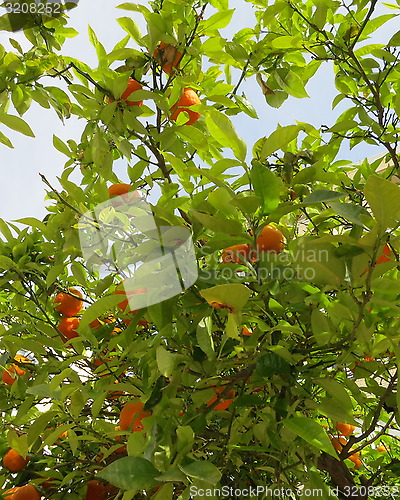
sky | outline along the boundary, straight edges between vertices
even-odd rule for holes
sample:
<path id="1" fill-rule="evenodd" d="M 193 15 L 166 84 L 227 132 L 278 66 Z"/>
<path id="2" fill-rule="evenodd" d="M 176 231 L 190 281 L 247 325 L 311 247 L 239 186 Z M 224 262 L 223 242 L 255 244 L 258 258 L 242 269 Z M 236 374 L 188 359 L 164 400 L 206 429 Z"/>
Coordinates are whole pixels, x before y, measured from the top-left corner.
<path id="1" fill-rule="evenodd" d="M 52 141 L 53 133 L 65 141 L 71 138 L 78 141 L 84 125 L 83 121 L 73 117 L 62 124 L 53 110 L 47 110 L 33 104 L 31 109 L 22 117 L 29 123 L 35 134 L 36 138 L 30 138 L 1 127 L 0 128 L 13 142 L 15 149 L 10 149 L 0 143 L 0 182 L 4 187 L 0 201 L 0 218 L 10 221 L 25 217 L 36 217 L 40 219 L 46 215 L 45 204 L 45 187 L 39 176 L 39 172 L 45 175 L 52 185 L 58 187 L 57 178 L 62 172 L 66 157 L 53 148 Z M 336 117 L 345 108 L 339 106 L 332 112 L 331 101 L 337 93 L 333 83 L 333 70 L 327 65 L 306 85 L 310 98 L 298 99 L 290 97 L 278 110 L 267 105 L 259 87 L 254 78 L 247 80 L 241 88 L 256 109 L 260 120 L 252 119 L 243 113 L 232 118 L 238 133 L 247 143 L 250 151 L 255 141 L 262 136 L 267 136 L 273 132 L 278 124 L 283 125 L 293 124 L 298 121 L 311 123 L 316 126 L 333 124 Z M 140 14 L 115 8 L 123 0 L 80 0 L 78 6 L 70 12 L 69 26 L 74 27 L 80 34 L 74 38 L 66 40 L 62 50 L 63 54 L 79 59 L 92 67 L 98 66 L 95 51 L 88 39 L 87 32 L 88 23 L 92 27 L 108 53 L 126 34 L 114 19 L 120 17 L 132 15 L 139 24 L 144 33 L 146 29 Z M 221 30 L 221 34 L 228 39 L 240 28 L 254 25 L 254 18 L 250 4 L 240 0 L 230 0 L 230 7 L 236 9 L 229 29 Z M 345 159 L 357 162 L 381 152 L 375 147 L 363 145 L 345 153 Z M 10 50 L 9 37 L 17 39 L 26 50 L 30 47 L 21 33 L 12 34 L 0 31 L 0 43 Z M 373 36 L 375 44 L 387 40 L 388 30 L 397 31 L 395 23 L 391 22 Z M 121 182 L 129 181 L 123 168 L 116 168 L 121 174 Z M 58 80 L 47 78 L 42 83 L 49 85 L 58 85 Z M 389 12 L 380 2 L 379 13 Z M 147 0 L 140 0 L 135 3 L 148 4 Z M 75 181 L 79 182 L 78 174 Z"/>

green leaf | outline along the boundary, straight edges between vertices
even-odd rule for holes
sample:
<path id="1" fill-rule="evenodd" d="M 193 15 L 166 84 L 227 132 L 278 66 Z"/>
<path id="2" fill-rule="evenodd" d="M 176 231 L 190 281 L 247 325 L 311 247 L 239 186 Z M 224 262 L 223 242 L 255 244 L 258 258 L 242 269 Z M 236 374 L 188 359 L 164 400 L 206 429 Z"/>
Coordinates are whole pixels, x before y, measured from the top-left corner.
<path id="1" fill-rule="evenodd" d="M 84 312 L 80 322 L 80 327 L 88 326 L 91 322 L 100 317 L 106 312 L 107 312 L 121 302 L 121 296 L 117 294 L 102 297 L 86 309 Z"/>
<path id="2" fill-rule="evenodd" d="M 332 285 L 342 283 L 345 275 L 345 264 L 344 259 L 336 257 L 336 248 L 333 244 L 311 237 L 302 237 L 289 243 L 289 248 L 293 258 L 293 264 L 295 271 L 297 277 L 316 284 L 328 284 Z"/>
<path id="3" fill-rule="evenodd" d="M 346 194 L 335 191 L 325 190 L 314 190 L 309 196 L 304 199 L 303 204 L 313 204 L 317 203 L 333 201 L 346 196 Z"/>
<path id="4" fill-rule="evenodd" d="M 282 180 L 279 178 L 270 170 L 264 165 L 257 161 L 253 161 L 252 168 L 250 172 L 250 179 L 255 193 L 261 200 L 261 215 L 267 215 L 277 208 L 280 202 L 280 193 L 283 187 Z"/>
<path id="5" fill-rule="evenodd" d="M 399 46 L 400 44 L 400 31 L 398 31 L 392 36 L 388 43 L 388 46 Z"/>
<path id="6" fill-rule="evenodd" d="M 151 13 L 149 9 L 143 5 L 131 3 L 126 2 L 117 6 L 117 8 L 118 8 L 131 11 L 140 12 L 145 15 L 145 17 Z"/>
<path id="7" fill-rule="evenodd" d="M 352 402 L 350 397 L 343 385 L 336 380 L 332 378 L 321 378 L 314 381 L 319 385 L 334 399 L 336 403 L 343 407 L 348 413 L 352 412 L 353 408 Z"/>
<path id="8" fill-rule="evenodd" d="M 288 93 L 288 94 L 298 98 L 302 98 L 309 97 L 305 89 L 303 82 L 299 76 L 295 72 L 290 70 L 287 72 L 277 70 L 274 74 L 276 80 L 281 89 Z"/>
<path id="9" fill-rule="evenodd" d="M 327 204 L 338 214 L 345 218 L 345 219 L 363 227 L 366 227 L 366 223 L 371 216 L 367 210 L 362 206 L 350 203 L 331 202 Z"/>
<path id="10" fill-rule="evenodd" d="M 293 36 L 279 36 L 275 38 L 274 38 L 271 43 L 272 47 L 280 49 L 282 49 L 299 48 L 303 46 L 304 42 L 301 37 Z"/>
<path id="11" fill-rule="evenodd" d="M 314 337 L 318 345 L 322 346 L 327 344 L 333 341 L 336 337 L 336 333 L 332 330 L 332 326 L 328 319 L 322 312 L 317 309 L 313 309 L 311 316 L 311 325 Z"/>
<path id="12" fill-rule="evenodd" d="M 233 311 L 240 310 L 244 307 L 251 295 L 251 290 L 243 284 L 232 283 L 234 284 L 219 285 L 200 291 L 201 296 L 211 305 L 214 303 L 222 304 Z"/>
<path id="13" fill-rule="evenodd" d="M 99 61 L 104 60 L 105 60 L 106 56 L 107 55 L 104 47 L 98 40 L 96 35 L 94 31 L 91 27 L 92 26 L 88 25 L 88 31 L 89 39 L 92 45 L 95 47 L 97 56 Z"/>
<path id="14" fill-rule="evenodd" d="M 14 148 L 14 147 L 11 141 L 1 132 L 0 133 L 0 143 L 4 144 L 5 145 L 10 148 Z"/>
<path id="15" fill-rule="evenodd" d="M 270 377 L 274 375 L 285 374 L 290 373 L 290 366 L 288 362 L 281 357 L 276 354 L 272 352 L 268 352 L 268 353 L 262 356 L 257 360 L 256 369 L 257 374 L 263 377 Z"/>
<path id="16" fill-rule="evenodd" d="M 162 346 L 159 346 L 156 351 L 156 355 L 157 365 L 160 372 L 164 377 L 171 377 L 177 365 L 183 357 L 172 353 L 167 350 Z"/>
<path id="17" fill-rule="evenodd" d="M 194 210 L 190 210 L 190 214 L 191 214 L 206 228 L 218 233 L 218 232 L 226 234 L 237 234 L 237 235 L 242 233 L 242 225 L 237 221 L 230 219 L 226 219 L 222 217 L 201 213 Z"/>
<path id="18" fill-rule="evenodd" d="M 65 155 L 69 157 L 71 156 L 71 153 L 67 145 L 60 139 L 57 136 L 53 135 L 53 144 L 56 149 Z"/>
<path id="19" fill-rule="evenodd" d="M 165 484 L 159 489 L 157 490 L 155 494 L 151 494 L 151 496 L 152 500 L 172 500 L 173 498 L 174 488 L 174 484 L 171 482 Z"/>
<path id="20" fill-rule="evenodd" d="M 365 184 L 364 191 L 365 196 L 375 218 L 381 226 L 381 230 L 383 231 L 396 224 L 399 218 L 400 210 L 400 189 L 397 184 L 375 175 L 371 175 Z"/>
<path id="21" fill-rule="evenodd" d="M 319 450 L 323 451 L 336 458 L 338 457 L 325 430 L 316 422 L 307 417 L 293 417 L 283 420 L 282 422 L 285 427 Z"/>
<path id="22" fill-rule="evenodd" d="M 30 127 L 22 118 L 4 113 L 0 113 L 0 123 L 2 123 L 8 127 L 25 135 L 32 137 L 36 137 Z"/>
<path id="23" fill-rule="evenodd" d="M 210 316 L 205 318 L 201 319 L 197 326 L 196 333 L 196 337 L 198 345 L 203 352 L 207 355 L 208 359 L 213 360 L 215 357 L 214 344 L 212 336 L 212 321 Z"/>
<path id="24" fill-rule="evenodd" d="M 205 115 L 206 125 L 212 137 L 222 146 L 231 148 L 236 158 L 242 161 L 245 160 L 247 150 L 245 141 L 238 136 L 232 123 L 227 116 L 215 109 L 208 109 Z"/>
<path id="25" fill-rule="evenodd" d="M 200 22 L 198 29 L 198 32 L 205 32 L 211 30 L 215 30 L 225 28 L 230 23 L 232 16 L 234 12 L 234 9 L 230 9 L 228 10 L 220 11 L 211 16 L 209 19 Z"/>
<path id="26" fill-rule="evenodd" d="M 215 465 L 208 461 L 195 461 L 188 465 L 183 466 L 179 466 L 180 469 L 186 476 L 194 478 L 199 479 L 209 484 L 214 485 L 218 483 L 222 477 L 221 473 Z"/>
<path id="27" fill-rule="evenodd" d="M 258 116 L 256 111 L 252 104 L 243 96 L 234 95 L 234 98 L 236 102 L 242 111 L 243 111 L 249 116 L 252 118 L 258 119 Z"/>
<path id="28" fill-rule="evenodd" d="M 115 486 L 123 490 L 147 490 L 159 484 L 155 478 L 159 475 L 159 472 L 150 461 L 140 457 L 134 457 L 130 456 L 116 460 L 95 475 L 109 482 Z"/>
<path id="29" fill-rule="evenodd" d="M 123 17 L 118 19 L 117 20 L 117 21 L 122 28 L 136 41 L 141 40 L 142 36 L 140 29 L 138 25 L 132 18 L 128 17 Z"/>
<path id="30" fill-rule="evenodd" d="M 262 160 L 266 158 L 276 151 L 282 149 L 282 150 L 292 141 L 296 138 L 298 134 L 301 129 L 301 127 L 297 125 L 288 125 L 290 126 L 281 127 L 279 126 L 265 141 L 263 145 L 261 150 L 260 157 Z"/>
<path id="31" fill-rule="evenodd" d="M 162 481 L 175 481 L 184 482 L 186 478 L 184 474 L 176 467 L 172 467 L 159 476 L 156 477 L 157 480 Z"/>
<path id="32" fill-rule="evenodd" d="M 388 21 L 393 18 L 396 17 L 396 14 L 386 14 L 374 18 L 369 20 L 364 29 L 362 33 L 363 37 L 370 34 L 374 32 L 380 27 Z"/>
<path id="33" fill-rule="evenodd" d="M 240 396 L 234 400 L 234 406 L 237 407 L 245 407 L 247 408 L 253 406 L 264 406 L 265 404 L 265 400 L 261 397 L 256 395 L 250 394 L 246 394 L 248 395 L 244 395 Z"/>

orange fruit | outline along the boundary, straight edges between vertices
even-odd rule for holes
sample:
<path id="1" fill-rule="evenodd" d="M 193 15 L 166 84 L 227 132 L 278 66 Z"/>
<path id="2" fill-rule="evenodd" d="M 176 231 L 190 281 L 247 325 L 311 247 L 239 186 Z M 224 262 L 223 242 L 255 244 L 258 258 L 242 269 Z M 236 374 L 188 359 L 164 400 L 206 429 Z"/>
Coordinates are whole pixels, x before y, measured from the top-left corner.
<path id="1" fill-rule="evenodd" d="M 116 294 L 120 294 L 129 297 L 136 294 L 142 294 L 147 292 L 147 288 L 142 288 L 135 290 L 131 291 L 131 290 L 126 291 L 124 288 L 124 283 L 122 280 L 117 286 L 114 292 Z M 118 307 L 123 311 L 125 311 L 128 306 L 129 301 L 128 297 L 122 301 L 123 302 L 118 303 Z M 133 314 L 137 312 L 138 312 L 139 309 L 135 309 L 128 312 Z"/>
<path id="2" fill-rule="evenodd" d="M 129 78 L 126 90 L 125 90 L 120 99 L 117 99 L 117 103 L 118 102 L 122 100 L 125 100 L 126 105 L 131 106 L 136 106 L 141 107 L 143 104 L 143 100 L 139 101 L 131 101 L 127 99 L 134 91 L 140 90 L 142 89 L 142 85 L 137 81 L 131 78 Z M 107 96 L 106 99 L 108 103 L 112 102 L 112 99 L 109 99 Z"/>
<path id="3" fill-rule="evenodd" d="M 248 259 L 250 252 L 250 248 L 248 244 L 240 244 L 225 248 L 223 251 L 222 256 L 222 263 L 232 263 L 243 264 Z"/>
<path id="4" fill-rule="evenodd" d="M 58 325 L 58 328 L 63 335 L 62 337 L 61 337 L 64 343 L 73 338 L 79 337 L 78 331 L 76 331 L 79 326 L 80 320 L 76 317 L 64 317 Z"/>
<path id="5" fill-rule="evenodd" d="M 241 333 L 243 335 L 247 336 L 251 336 L 253 332 L 250 330 L 245 326 L 243 326 Z"/>
<path id="6" fill-rule="evenodd" d="M 161 67 L 163 71 L 169 75 L 173 72 L 175 72 L 174 70 L 179 68 L 179 63 L 182 56 L 182 53 L 178 51 L 176 47 L 170 44 L 164 43 L 166 42 L 161 42 L 156 49 L 153 54 L 154 58 Z"/>
<path id="7" fill-rule="evenodd" d="M 338 422 L 335 427 L 343 436 L 347 436 L 351 435 L 354 431 L 355 430 L 355 426 L 349 424 Z"/>
<path id="8" fill-rule="evenodd" d="M 27 373 L 16 364 L 12 363 L 7 369 L 3 371 L 2 376 L 2 381 L 6 384 L 12 386 L 16 380 L 18 376 L 22 376 Z M 32 363 L 29 359 L 21 355 L 17 354 L 13 359 L 21 363 Z"/>
<path id="9" fill-rule="evenodd" d="M 151 412 L 144 412 L 143 410 L 144 404 L 139 401 L 132 401 L 126 404 L 125 404 L 121 411 L 120 416 L 120 424 L 119 426 L 121 430 L 126 430 L 128 429 L 134 432 L 143 430 L 144 428 L 142 423 L 142 419 L 151 416 Z"/>
<path id="10" fill-rule="evenodd" d="M 19 487 L 15 487 L 11 488 L 0 494 L 4 497 L 5 500 L 14 500 L 14 495 L 19 489 Z"/>
<path id="11" fill-rule="evenodd" d="M 384 262 L 386 262 L 390 260 L 389 256 L 391 255 L 391 250 L 388 244 L 387 243 L 383 249 L 381 256 L 377 259 L 377 264 Z"/>
<path id="12" fill-rule="evenodd" d="M 104 484 L 96 480 L 91 480 L 87 482 L 87 490 L 85 498 L 85 500 L 106 500 L 107 494 L 106 488 Z"/>
<path id="13" fill-rule="evenodd" d="M 79 291 L 73 288 L 69 288 L 69 294 L 64 292 L 58 293 L 54 299 L 54 303 L 58 304 L 55 308 L 58 312 L 64 316 L 74 316 L 79 313 L 82 308 L 83 303 L 81 299 L 82 295 Z"/>
<path id="14" fill-rule="evenodd" d="M 375 265 L 377 265 L 383 262 L 386 262 L 390 260 L 391 250 L 388 244 L 387 243 L 384 247 L 381 255 L 377 260 Z M 359 276 L 362 276 L 369 271 L 369 268 L 368 268 Z"/>
<path id="15" fill-rule="evenodd" d="M 132 190 L 132 186 L 130 184 L 124 183 L 117 183 L 112 185 L 108 188 L 109 196 L 111 197 L 123 195 L 128 194 L 126 193 L 132 192 L 132 198 L 140 198 L 140 193 L 136 190 Z"/>
<path id="16" fill-rule="evenodd" d="M 228 408 L 232 403 L 236 393 L 234 390 L 230 390 L 224 398 L 225 399 L 220 399 L 218 403 L 214 408 L 214 410 L 224 410 Z M 212 405 L 217 399 L 217 394 L 216 394 L 206 403 L 207 405 L 208 406 Z M 221 393 L 226 388 L 223 386 L 221 386 L 217 388 L 213 388 L 214 392 Z"/>
<path id="17" fill-rule="evenodd" d="M 29 457 L 23 457 L 17 453 L 14 449 L 9 449 L 6 453 L 3 458 L 3 463 L 4 467 L 8 469 L 11 472 L 17 472 L 22 470 L 26 466 L 29 461 Z"/>
<path id="18" fill-rule="evenodd" d="M 276 228 L 270 225 L 266 225 L 262 230 L 260 234 L 256 240 L 257 252 L 258 254 L 262 252 L 272 252 L 277 254 L 283 251 L 284 247 L 284 238 L 282 233 Z"/>
<path id="19" fill-rule="evenodd" d="M 119 490 L 118 489 L 118 488 L 110 483 L 106 483 L 105 486 L 106 494 L 107 494 L 109 498 L 114 498 L 117 494 Z"/>
<path id="20" fill-rule="evenodd" d="M 34 485 L 30 484 L 28 484 L 19 488 L 17 492 L 13 495 L 13 500 L 40 500 L 41 498 L 41 493 L 36 489 Z"/>
<path id="21" fill-rule="evenodd" d="M 333 446 L 335 450 L 339 453 L 342 451 L 342 447 L 346 445 L 347 444 L 347 440 L 342 437 L 334 437 L 330 436 L 330 439 Z"/>
<path id="22" fill-rule="evenodd" d="M 386 452 L 390 449 L 386 446 L 384 445 L 380 445 L 375 449 L 379 452 Z"/>
<path id="23" fill-rule="evenodd" d="M 108 324 L 112 323 L 116 321 L 114 317 L 111 315 L 103 319 L 102 317 L 100 320 L 97 318 L 90 323 L 89 325 L 92 329 L 97 330 L 101 328 L 104 324 Z"/>
<path id="24" fill-rule="evenodd" d="M 361 459 L 357 458 L 358 459 L 352 460 L 354 464 L 354 469 L 356 469 L 356 470 L 360 468 L 362 464 L 362 463 Z"/>
<path id="25" fill-rule="evenodd" d="M 172 106 L 171 111 L 171 120 L 176 121 L 180 113 L 187 112 L 189 116 L 189 118 L 185 125 L 191 125 L 195 123 L 200 117 L 200 113 L 199 113 L 188 108 L 193 105 L 201 104 L 201 101 L 197 94 L 194 90 L 189 88 L 185 88 L 183 93 L 180 99 Z"/>

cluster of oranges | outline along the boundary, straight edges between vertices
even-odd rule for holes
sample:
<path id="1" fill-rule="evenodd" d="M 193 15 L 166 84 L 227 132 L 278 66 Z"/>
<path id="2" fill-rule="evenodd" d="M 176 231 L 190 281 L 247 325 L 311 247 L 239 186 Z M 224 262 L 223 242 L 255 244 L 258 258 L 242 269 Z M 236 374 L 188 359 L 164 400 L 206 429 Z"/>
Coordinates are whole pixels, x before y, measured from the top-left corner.
<path id="1" fill-rule="evenodd" d="M 11 488 L 2 493 L 3 497 L 8 500 L 40 500 L 41 494 L 33 484 L 27 484 L 23 486 Z M 3 466 L 11 472 L 14 473 L 23 470 L 29 461 L 30 460 L 28 456 L 24 457 L 20 455 L 13 449 L 9 449 L 5 454 L 3 458 Z"/>
<path id="2" fill-rule="evenodd" d="M 10 488 L 0 494 L 7 500 L 39 500 L 43 497 L 41 493 L 34 484 L 29 483 L 23 486 Z M 96 480 L 89 480 L 86 484 L 86 494 L 84 500 L 106 500 L 110 495 L 115 493 L 115 487 L 110 484 L 104 484 Z M 13 473 L 22 471 L 29 462 L 29 457 L 23 457 L 17 453 L 14 449 L 9 449 L 3 457 L 3 466 Z M 44 478 L 39 487 L 46 492 L 46 496 L 55 491 L 55 484 L 51 478 Z M 123 419 L 128 420 L 127 412 Z"/>
<path id="3" fill-rule="evenodd" d="M 26 371 L 17 364 L 13 363 L 5 369 L 2 373 L 2 380 L 5 384 L 10 386 L 14 384 L 18 377 L 26 375 Z M 31 363 L 31 361 L 27 358 L 22 355 L 18 354 L 13 359 L 18 363 Z"/>
<path id="4" fill-rule="evenodd" d="M 73 288 L 69 288 L 68 293 L 64 292 L 58 293 L 54 299 L 54 303 L 56 304 L 55 308 L 63 317 L 57 327 L 62 334 L 62 339 L 64 343 L 79 336 L 77 331 L 80 321 L 76 315 L 81 311 L 83 303 L 82 300 L 82 294 L 77 290 Z"/>
<path id="5" fill-rule="evenodd" d="M 151 411 L 144 411 L 144 404 L 136 398 L 133 398 L 133 400 L 125 404 L 120 412 L 119 425 L 115 427 L 115 431 L 119 431 L 140 432 L 144 430 L 143 419 L 151 416 Z M 115 450 L 115 453 L 126 453 L 126 444 Z M 123 441 L 123 436 L 115 436 L 118 441 Z"/>
<path id="6" fill-rule="evenodd" d="M 6 500 L 40 500 L 42 496 L 41 492 L 32 484 L 29 483 L 23 486 L 10 488 L 1 493 L 3 498 Z M 96 480 L 91 480 L 86 483 L 86 494 L 84 500 L 107 500 L 110 494 L 113 494 L 115 489 L 113 485 L 102 483 Z M 40 484 L 47 493 L 51 493 L 52 488 L 54 490 L 51 483 L 46 481 Z"/>
<path id="7" fill-rule="evenodd" d="M 340 454 L 343 448 L 348 442 L 345 438 L 353 434 L 354 430 L 355 430 L 355 426 L 346 423 L 338 422 L 336 425 L 336 430 L 340 433 L 337 437 L 329 436 L 331 441 L 332 445 L 338 454 Z M 352 461 L 354 465 L 354 469 L 358 469 L 361 467 L 362 463 L 359 452 L 356 452 L 347 457 L 351 461 Z M 352 449 L 348 450 L 352 452 Z"/>
<path id="8" fill-rule="evenodd" d="M 190 88 L 184 88 L 183 92 L 180 98 L 170 109 L 171 114 L 170 117 L 171 121 L 176 121 L 181 113 L 186 111 L 188 118 L 184 124 L 187 125 L 193 125 L 199 118 L 201 114 L 193 110 L 189 107 L 202 103 L 196 92 Z M 174 74 L 179 67 L 179 64 L 183 54 L 177 50 L 175 46 L 161 42 L 155 51 L 153 56 L 156 61 L 161 67 L 163 71 L 169 75 Z M 124 101 L 127 106 L 134 106 L 141 107 L 143 104 L 143 100 L 135 101 L 128 99 L 133 92 L 143 89 L 142 85 L 135 79 L 129 77 L 126 89 L 117 101 Z M 106 97 L 106 100 L 109 104 L 113 99 Z"/>
<path id="9" fill-rule="evenodd" d="M 242 264 L 249 260 L 256 261 L 261 252 L 272 252 L 277 254 L 282 252 L 284 248 L 284 238 L 282 233 L 276 228 L 270 225 L 266 225 L 262 230 L 256 241 L 256 250 L 254 250 L 250 244 L 241 244 L 232 246 L 224 249 L 222 255 L 222 263 L 233 263 Z"/>

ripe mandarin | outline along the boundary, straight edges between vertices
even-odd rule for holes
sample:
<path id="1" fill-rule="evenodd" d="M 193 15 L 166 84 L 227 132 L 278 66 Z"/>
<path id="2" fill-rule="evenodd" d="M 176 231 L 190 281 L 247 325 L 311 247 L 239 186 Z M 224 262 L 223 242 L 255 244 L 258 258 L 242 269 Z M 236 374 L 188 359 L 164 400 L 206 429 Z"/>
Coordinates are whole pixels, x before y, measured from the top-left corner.
<path id="1" fill-rule="evenodd" d="M 63 293 L 65 292 L 58 293 L 54 299 L 54 303 L 57 304 L 55 308 L 58 312 L 64 316 L 74 316 L 79 313 L 82 308 L 83 303 L 81 299 L 82 299 L 82 294 L 77 290 L 73 288 L 69 288 L 69 293 Z"/>
<path id="2" fill-rule="evenodd" d="M 107 495 L 107 491 L 105 485 L 96 480 L 91 480 L 87 482 L 87 490 L 85 498 L 85 500 L 106 500 Z"/>
<path id="3" fill-rule="evenodd" d="M 14 500 L 14 495 L 19 489 L 19 487 L 13 487 L 1 493 L 5 500 Z"/>
<path id="4" fill-rule="evenodd" d="M 120 416 L 120 424 L 119 426 L 121 430 L 125 430 L 140 431 L 144 429 L 144 427 L 142 423 L 142 419 L 151 416 L 151 412 L 144 412 L 143 410 L 144 404 L 139 401 L 132 401 L 126 404 L 125 404 L 121 411 Z"/>
<path id="5" fill-rule="evenodd" d="M 251 331 L 253 330 L 249 330 L 246 326 L 243 326 L 241 333 L 242 335 L 247 336 L 251 336 L 253 332 Z"/>
<path id="6" fill-rule="evenodd" d="M 7 369 L 3 371 L 2 376 L 2 381 L 6 384 L 10 386 L 14 384 L 18 376 L 22 376 L 26 374 L 26 372 L 16 364 L 12 363 Z M 14 358 L 14 360 L 20 363 L 32 363 L 29 359 L 21 355 L 17 354 Z"/>
<path id="7" fill-rule="evenodd" d="M 29 461 L 29 457 L 23 457 L 17 453 L 14 449 L 9 449 L 6 453 L 3 458 L 3 463 L 4 467 L 8 469 L 11 472 L 18 472 L 22 470 L 26 466 Z"/>
<path id="8" fill-rule="evenodd" d="M 389 448 L 387 446 L 383 445 L 380 445 L 375 449 L 379 452 L 388 452 Z"/>
<path id="9" fill-rule="evenodd" d="M 58 325 L 58 328 L 63 335 L 62 340 L 65 343 L 73 338 L 79 337 L 78 331 L 76 331 L 79 326 L 80 320 L 76 317 L 64 317 Z"/>
<path id="10" fill-rule="evenodd" d="M 284 247 L 284 238 L 282 233 L 276 228 L 270 225 L 266 225 L 262 230 L 260 234 L 256 240 L 257 252 L 258 254 L 262 252 L 272 252 L 277 254 L 283 251 Z"/>
<path id="11" fill-rule="evenodd" d="M 245 263 L 249 256 L 250 252 L 250 248 L 248 244 L 238 244 L 224 249 L 222 255 L 222 263 L 234 263 L 241 264 Z"/>
<path id="12" fill-rule="evenodd" d="M 109 196 L 111 197 L 124 195 L 130 192 L 132 192 L 132 198 L 140 198 L 140 195 L 138 191 L 133 189 L 131 185 L 126 183 L 115 183 L 108 188 Z"/>
<path id="13" fill-rule="evenodd" d="M 335 427 L 343 436 L 347 436 L 351 435 L 354 431 L 355 430 L 355 426 L 349 424 L 338 422 Z"/>
<path id="14" fill-rule="evenodd" d="M 164 42 L 161 42 L 156 49 L 153 54 L 154 58 L 161 67 L 163 71 L 169 75 L 177 69 L 179 68 L 179 63 L 182 56 L 182 53 L 178 51 L 174 45 L 168 44 Z"/>
<path id="15" fill-rule="evenodd" d="M 117 99 L 117 102 L 124 100 L 127 106 L 136 106 L 141 107 L 143 104 L 143 100 L 139 101 L 133 101 L 126 99 L 135 91 L 140 90 L 142 89 L 142 85 L 137 81 L 131 78 L 128 79 L 127 87 L 123 94 L 122 94 L 121 98 Z M 109 104 L 112 100 L 107 97 L 106 96 L 106 100 Z"/>
<path id="16" fill-rule="evenodd" d="M 191 125 L 195 123 L 199 118 L 201 114 L 188 108 L 193 105 L 201 104 L 201 101 L 197 94 L 194 90 L 189 88 L 185 88 L 183 93 L 179 100 L 172 106 L 171 111 L 171 120 L 176 121 L 180 113 L 187 112 L 189 116 L 189 118 L 185 125 Z"/>
<path id="17" fill-rule="evenodd" d="M 41 493 L 36 489 L 34 485 L 30 484 L 27 484 L 27 485 L 20 487 L 13 497 L 13 500 L 40 500 L 41 498 Z"/>

